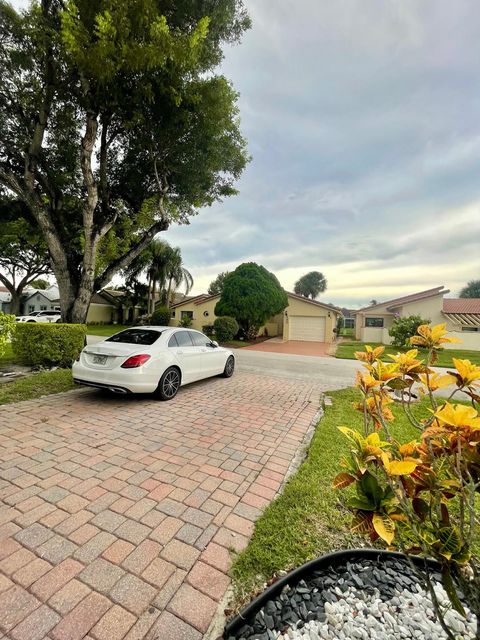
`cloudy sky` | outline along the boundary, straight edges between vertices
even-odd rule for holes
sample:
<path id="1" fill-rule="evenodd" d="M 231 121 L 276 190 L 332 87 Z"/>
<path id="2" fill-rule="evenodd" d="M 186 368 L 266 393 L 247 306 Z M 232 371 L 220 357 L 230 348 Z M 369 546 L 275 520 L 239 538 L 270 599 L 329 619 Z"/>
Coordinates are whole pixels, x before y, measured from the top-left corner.
<path id="1" fill-rule="evenodd" d="M 359 307 L 373 298 L 386 299 L 443 284 L 456 293 L 467 280 L 480 277 L 480 81 L 478 66 L 480 55 L 480 5 L 473 0 L 245 0 L 254 24 L 239 46 L 227 50 L 223 71 L 239 91 L 242 125 L 253 159 L 238 185 L 240 195 L 201 212 L 188 226 L 171 228 L 165 236 L 181 248 L 185 263 L 195 278 L 194 294 L 203 292 L 218 272 L 235 268 L 241 262 L 255 260 L 275 272 L 284 287 L 291 290 L 297 278 L 311 269 L 323 271 L 329 282 L 323 301 Z"/>

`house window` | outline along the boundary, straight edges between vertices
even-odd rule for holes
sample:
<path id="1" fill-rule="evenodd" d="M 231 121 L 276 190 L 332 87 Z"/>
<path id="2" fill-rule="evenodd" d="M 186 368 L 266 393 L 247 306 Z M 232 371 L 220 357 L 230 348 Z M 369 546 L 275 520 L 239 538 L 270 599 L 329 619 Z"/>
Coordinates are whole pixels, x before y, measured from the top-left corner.
<path id="1" fill-rule="evenodd" d="M 45 311 L 47 310 L 47 306 L 45 305 L 41 305 L 40 308 L 41 311 Z"/>
<path id="2" fill-rule="evenodd" d="M 365 327 L 372 328 L 383 328 L 384 326 L 384 318 L 380 317 L 366 317 L 365 320 Z"/>
<path id="3" fill-rule="evenodd" d="M 479 327 L 469 326 L 462 326 L 462 332 L 479 332 Z"/>
<path id="4" fill-rule="evenodd" d="M 34 312 L 35 310 L 35 305 L 29 304 L 28 307 L 28 313 Z"/>
<path id="5" fill-rule="evenodd" d="M 206 317 L 210 316 L 209 315 L 209 313 L 207 310 L 203 312 L 203 316 Z"/>
<path id="6" fill-rule="evenodd" d="M 174 318 L 175 318 L 175 311 L 174 309 L 171 313 L 171 317 Z"/>
<path id="7" fill-rule="evenodd" d="M 181 311 L 181 319 L 183 319 L 187 317 L 193 319 L 193 311 Z"/>

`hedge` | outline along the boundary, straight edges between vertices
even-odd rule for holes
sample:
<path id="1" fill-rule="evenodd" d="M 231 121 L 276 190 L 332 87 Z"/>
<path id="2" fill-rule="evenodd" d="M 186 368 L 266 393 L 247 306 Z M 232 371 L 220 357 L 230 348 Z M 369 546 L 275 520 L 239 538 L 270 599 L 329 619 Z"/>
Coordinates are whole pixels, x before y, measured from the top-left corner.
<path id="1" fill-rule="evenodd" d="M 157 307 L 153 313 L 151 317 L 150 324 L 158 326 L 168 326 L 172 315 L 171 311 L 166 305 L 162 305 Z"/>
<path id="2" fill-rule="evenodd" d="M 54 366 L 69 367 L 78 356 L 85 343 L 87 327 L 81 324 L 37 323 L 17 323 L 15 332 L 12 341 L 12 348 L 19 361 L 30 366 L 42 366 L 49 367 Z"/>

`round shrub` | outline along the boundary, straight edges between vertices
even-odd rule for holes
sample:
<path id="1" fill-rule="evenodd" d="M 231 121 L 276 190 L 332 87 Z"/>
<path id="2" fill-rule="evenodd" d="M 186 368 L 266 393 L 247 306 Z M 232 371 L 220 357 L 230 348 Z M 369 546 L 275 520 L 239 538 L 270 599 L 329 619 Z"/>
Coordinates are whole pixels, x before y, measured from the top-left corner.
<path id="1" fill-rule="evenodd" d="M 71 366 L 84 346 L 86 334 L 86 325 L 77 324 L 43 323 L 17 323 L 12 340 L 13 352 L 22 363 L 32 366 L 39 366 L 50 367 L 54 366 L 67 367 Z"/>
<path id="2" fill-rule="evenodd" d="M 412 316 L 400 317 L 395 318 L 392 326 L 389 330 L 389 335 L 393 338 L 392 345 L 396 347 L 406 347 L 410 346 L 410 338 L 416 335 L 418 327 L 425 324 L 430 324 L 430 320 L 424 319 L 417 315 L 410 315 Z"/>
<path id="3" fill-rule="evenodd" d="M 237 334 L 239 330 L 239 326 L 237 322 L 233 317 L 224 316 L 216 319 L 214 323 L 215 334 L 217 338 L 220 342 L 227 342 L 232 339 Z"/>
<path id="4" fill-rule="evenodd" d="M 151 324 L 159 326 L 168 326 L 171 318 L 171 311 L 166 305 L 162 305 L 157 307 L 151 317 Z"/>

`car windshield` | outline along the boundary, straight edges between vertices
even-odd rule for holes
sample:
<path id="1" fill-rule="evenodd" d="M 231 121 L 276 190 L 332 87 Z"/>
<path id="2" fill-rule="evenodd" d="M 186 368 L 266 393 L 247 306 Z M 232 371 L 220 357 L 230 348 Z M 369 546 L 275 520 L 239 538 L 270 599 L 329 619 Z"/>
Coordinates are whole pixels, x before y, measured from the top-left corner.
<path id="1" fill-rule="evenodd" d="M 149 329 L 128 329 L 110 337 L 106 341 L 112 342 L 145 345 L 152 345 L 161 335 L 160 331 Z"/>

